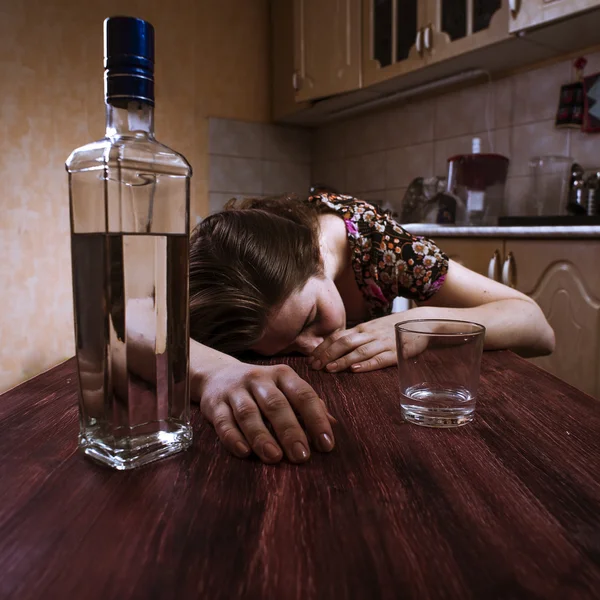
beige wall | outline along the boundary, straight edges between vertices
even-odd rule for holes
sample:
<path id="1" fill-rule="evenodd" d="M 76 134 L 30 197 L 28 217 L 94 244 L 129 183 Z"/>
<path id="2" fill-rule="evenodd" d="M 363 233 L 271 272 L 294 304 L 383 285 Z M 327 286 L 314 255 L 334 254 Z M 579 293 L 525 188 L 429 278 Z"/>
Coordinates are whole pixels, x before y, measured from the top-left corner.
<path id="1" fill-rule="evenodd" d="M 156 28 L 157 138 L 186 155 L 194 169 L 192 196 L 192 222 L 208 211 L 207 180 L 208 116 L 264 122 L 269 119 L 268 0 L 109 0 L 99 4 L 77 0 L 24 0 L 0 3 L 0 255 L 0 391 L 7 388 L 73 355 L 72 298 L 71 294 L 68 201 L 64 161 L 72 149 L 103 135 L 102 20 L 113 14 L 130 14 L 150 20 Z"/>
<path id="2" fill-rule="evenodd" d="M 571 156 L 586 169 L 600 168 L 600 134 L 585 134 L 575 130 L 555 128 L 554 123 L 561 85 L 573 80 L 572 59 L 566 58 L 555 63 L 537 67 L 493 82 L 470 86 L 431 98 L 419 99 L 378 112 L 321 127 L 313 133 L 312 180 L 333 186 L 348 193 L 375 200 L 399 210 L 405 192 L 413 177 L 447 175 L 447 157 L 470 152 L 472 137 L 481 137 L 483 152 L 494 151 L 508 156 L 511 160 L 506 192 L 506 212 L 511 215 L 528 214 L 532 209 L 528 160 L 535 155 L 554 154 Z M 587 54 L 586 75 L 600 71 L 600 50 Z"/>

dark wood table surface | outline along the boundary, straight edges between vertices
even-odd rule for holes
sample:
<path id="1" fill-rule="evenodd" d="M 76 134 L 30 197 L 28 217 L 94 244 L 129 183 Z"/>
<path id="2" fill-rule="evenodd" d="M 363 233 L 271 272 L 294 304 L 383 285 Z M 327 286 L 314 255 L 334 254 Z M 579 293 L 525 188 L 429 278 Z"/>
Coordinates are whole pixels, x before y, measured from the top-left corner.
<path id="1" fill-rule="evenodd" d="M 436 430 L 405 424 L 401 418 L 394 368 L 368 374 L 325 374 L 312 372 L 301 358 L 285 359 L 324 397 L 339 422 L 335 429 L 337 447 L 331 455 L 314 454 L 309 464 L 268 466 L 229 456 L 219 444 L 211 427 L 193 410 L 195 438 L 192 450 L 131 472 L 118 472 L 96 465 L 76 451 L 78 424 L 74 360 L 70 361 L 0 396 L 0 599 L 201 599 L 302 600 L 403 598 L 432 599 L 600 598 L 600 403 L 508 352 L 485 353 L 476 422 L 460 429 Z"/>

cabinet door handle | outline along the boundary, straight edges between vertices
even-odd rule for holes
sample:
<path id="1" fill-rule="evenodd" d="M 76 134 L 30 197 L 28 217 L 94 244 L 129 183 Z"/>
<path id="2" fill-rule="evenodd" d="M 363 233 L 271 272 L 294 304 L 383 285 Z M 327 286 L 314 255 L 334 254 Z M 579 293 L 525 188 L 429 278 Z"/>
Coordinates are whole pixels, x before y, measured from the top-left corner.
<path id="1" fill-rule="evenodd" d="M 516 18 L 518 14 L 520 6 L 519 7 L 520 0 L 509 0 L 509 10 L 512 17 L 512 18 Z"/>
<path id="2" fill-rule="evenodd" d="M 422 28 L 418 30 L 415 43 L 417 52 L 418 52 L 419 56 L 423 56 L 423 30 Z"/>
<path id="3" fill-rule="evenodd" d="M 501 258 L 499 250 L 496 249 L 489 263 L 488 268 L 488 277 L 496 281 L 501 281 L 501 268 L 500 264 Z"/>
<path id="4" fill-rule="evenodd" d="M 432 47 L 432 25 L 430 24 L 425 28 L 423 38 L 425 50 L 431 51 Z"/>
<path id="5" fill-rule="evenodd" d="M 300 77 L 298 71 L 294 71 L 292 78 L 292 83 L 294 91 L 297 92 L 299 91 L 301 86 L 300 83 Z"/>
<path id="6" fill-rule="evenodd" d="M 515 288 L 517 283 L 516 263 L 512 252 L 509 252 L 504 262 L 502 272 L 502 283 L 510 287 Z"/>

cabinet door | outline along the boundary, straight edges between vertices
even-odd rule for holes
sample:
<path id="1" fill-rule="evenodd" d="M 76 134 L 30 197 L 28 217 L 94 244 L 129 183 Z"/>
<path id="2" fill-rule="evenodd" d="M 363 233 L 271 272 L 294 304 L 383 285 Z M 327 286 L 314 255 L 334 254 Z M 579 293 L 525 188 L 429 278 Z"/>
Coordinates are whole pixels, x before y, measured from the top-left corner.
<path id="1" fill-rule="evenodd" d="M 360 63 L 361 55 L 360 26 L 361 0 L 294 0 L 294 25 L 296 97 L 297 101 L 309 100 L 347 92 L 359 88 L 361 83 L 361 72 Z"/>
<path id="2" fill-rule="evenodd" d="M 600 0 L 510 0 L 510 32 L 516 32 L 564 18 L 589 9 L 595 8 L 600 6 Z"/>
<path id="3" fill-rule="evenodd" d="M 425 29 L 424 38 L 425 53 L 429 62 L 438 62 L 509 38 L 508 24 L 509 16 L 508 0 L 429 0 L 428 13 L 428 23 Z"/>
<path id="4" fill-rule="evenodd" d="M 389 78 L 407 73 L 425 65 L 425 59 L 423 55 L 422 31 L 426 23 L 427 0 L 363 0 L 363 80 L 365 86 L 380 82 Z"/>
<path id="5" fill-rule="evenodd" d="M 271 57 L 272 79 L 272 119 L 277 121 L 289 116 L 306 107 L 306 103 L 296 102 L 294 86 L 298 78 L 294 76 L 294 0 L 271 0 L 270 4 L 271 22 Z"/>
<path id="6" fill-rule="evenodd" d="M 532 297 L 539 304 L 555 332 L 556 340 L 556 350 L 551 356 L 532 359 L 534 363 L 591 395 L 600 398 L 600 272 L 597 267 L 600 260 L 600 241 L 592 240 L 580 241 L 526 240 L 506 242 L 506 252 L 513 254 L 516 271 L 514 279 L 517 289 Z"/>
<path id="7" fill-rule="evenodd" d="M 436 242 L 441 249 L 453 260 L 478 273 L 487 276 L 495 271 L 499 278 L 500 268 L 500 261 L 503 254 L 503 240 L 495 238 L 437 238 Z"/>

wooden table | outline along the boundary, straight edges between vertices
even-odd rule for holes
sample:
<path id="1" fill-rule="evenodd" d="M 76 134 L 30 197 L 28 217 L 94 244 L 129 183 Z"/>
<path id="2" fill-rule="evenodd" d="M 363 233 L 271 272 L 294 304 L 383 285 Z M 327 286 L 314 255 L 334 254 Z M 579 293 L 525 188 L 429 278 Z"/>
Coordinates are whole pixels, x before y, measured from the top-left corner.
<path id="1" fill-rule="evenodd" d="M 485 354 L 476 422 L 461 429 L 433 430 L 406 424 L 401 419 L 394 368 L 368 374 L 331 375 L 311 372 L 302 358 L 286 359 L 326 399 L 339 424 L 335 430 L 338 448 L 330 455 L 316 455 L 304 466 L 284 464 L 274 467 L 230 457 L 217 442 L 214 432 L 194 409 L 195 442 L 191 451 L 133 472 L 114 472 L 91 462 L 75 450 L 78 427 L 74 362 L 70 361 L 0 396 L 0 599 L 199 599 L 302 600 L 404 598 L 419 599 L 600 598 L 600 403 L 508 352 Z"/>

